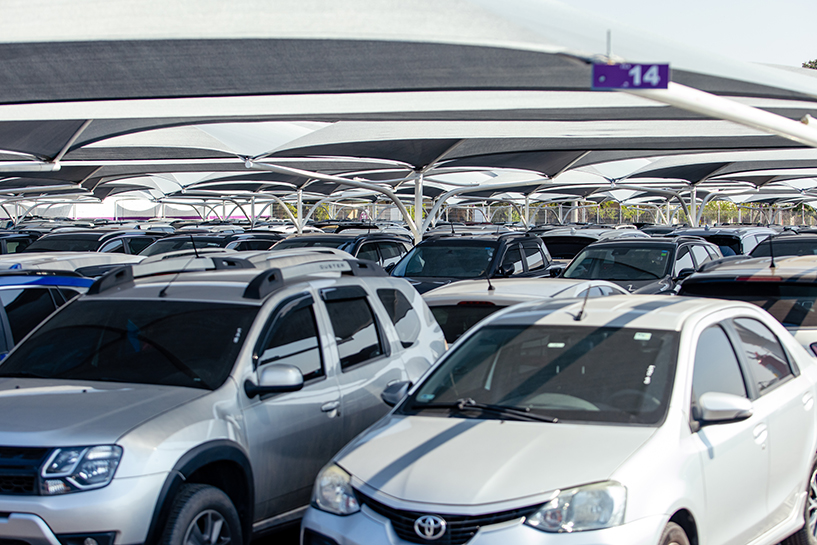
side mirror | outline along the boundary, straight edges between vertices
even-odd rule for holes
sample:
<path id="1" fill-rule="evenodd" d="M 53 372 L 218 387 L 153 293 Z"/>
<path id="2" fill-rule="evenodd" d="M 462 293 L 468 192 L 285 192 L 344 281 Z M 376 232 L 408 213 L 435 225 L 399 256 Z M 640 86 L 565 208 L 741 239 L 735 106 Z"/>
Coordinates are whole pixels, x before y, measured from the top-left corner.
<path id="1" fill-rule="evenodd" d="M 506 278 L 512 276 L 514 272 L 514 267 L 511 265 L 502 265 L 498 270 L 496 275 L 497 277 Z"/>
<path id="2" fill-rule="evenodd" d="M 556 278 L 560 276 L 563 271 L 564 271 L 565 267 L 560 265 L 553 265 L 555 266 L 548 267 L 547 272 L 549 277 L 554 278 Z"/>
<path id="3" fill-rule="evenodd" d="M 747 398 L 730 394 L 715 392 L 708 392 L 700 396 L 696 418 L 703 425 L 736 422 L 748 419 L 753 415 L 753 407 L 751 401 Z"/>
<path id="4" fill-rule="evenodd" d="M 690 276 L 695 272 L 695 269 L 691 268 L 684 268 L 679 271 L 677 275 L 672 279 L 675 281 L 679 281 L 685 279 Z"/>
<path id="5" fill-rule="evenodd" d="M 271 393 L 290 392 L 302 389 L 304 382 L 302 373 L 299 368 L 292 365 L 284 364 L 270 364 L 261 368 L 259 374 L 259 384 L 255 385 L 251 380 L 247 379 L 244 383 L 245 394 L 250 398 Z"/>
<path id="6" fill-rule="evenodd" d="M 395 262 L 393 262 L 385 267 L 384 269 L 386 273 L 390 274 L 395 267 L 397 263 Z"/>
<path id="7" fill-rule="evenodd" d="M 384 403 L 390 407 L 396 406 L 406 395 L 412 384 L 410 381 L 399 381 L 391 384 L 386 387 L 381 394 L 381 398 L 384 402 Z"/>

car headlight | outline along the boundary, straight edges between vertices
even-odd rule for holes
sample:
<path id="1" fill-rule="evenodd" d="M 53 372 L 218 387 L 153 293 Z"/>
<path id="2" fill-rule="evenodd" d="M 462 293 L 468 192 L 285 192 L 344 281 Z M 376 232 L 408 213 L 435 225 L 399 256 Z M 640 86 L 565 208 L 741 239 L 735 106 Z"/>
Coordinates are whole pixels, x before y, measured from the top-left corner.
<path id="1" fill-rule="evenodd" d="M 41 469 L 42 484 L 41 491 L 43 495 L 56 495 L 104 487 L 110 483 L 121 459 L 123 450 L 120 446 L 112 445 L 69 448 L 60 448 L 54 449 Z"/>
<path id="2" fill-rule="evenodd" d="M 321 471 L 316 480 L 313 493 L 312 504 L 319 509 L 338 515 L 349 515 L 360 511 L 360 506 L 350 482 L 351 478 L 349 474 L 337 465 L 331 463 Z"/>
<path id="3" fill-rule="evenodd" d="M 626 488 L 617 482 L 604 482 L 560 491 L 556 497 L 543 506 L 526 520 L 525 524 L 546 532 L 572 532 L 601 529 L 619 525 L 623 523 L 626 500 Z"/>

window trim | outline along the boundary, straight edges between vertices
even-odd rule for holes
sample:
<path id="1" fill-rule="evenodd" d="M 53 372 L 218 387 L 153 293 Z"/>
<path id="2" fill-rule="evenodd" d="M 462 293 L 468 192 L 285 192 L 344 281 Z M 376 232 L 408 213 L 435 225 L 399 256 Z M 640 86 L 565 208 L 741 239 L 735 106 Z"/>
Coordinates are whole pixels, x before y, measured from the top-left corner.
<path id="1" fill-rule="evenodd" d="M 744 370 L 745 380 L 747 383 L 747 390 L 750 390 L 749 399 L 753 402 L 778 388 L 779 386 L 788 382 L 798 376 L 799 372 L 795 373 L 795 368 L 793 361 L 789 352 L 771 328 L 756 317 L 752 316 L 733 316 L 724 322 L 724 328 L 729 336 L 734 346 L 740 346 L 742 349 L 737 351 L 740 364 Z M 754 375 L 751 370 L 751 366 L 746 356 L 743 342 L 738 332 L 734 323 L 735 319 L 750 319 L 756 321 L 765 327 L 773 336 L 782 349 L 789 367 L 790 374 L 766 388 L 762 392 L 758 389 Z"/>

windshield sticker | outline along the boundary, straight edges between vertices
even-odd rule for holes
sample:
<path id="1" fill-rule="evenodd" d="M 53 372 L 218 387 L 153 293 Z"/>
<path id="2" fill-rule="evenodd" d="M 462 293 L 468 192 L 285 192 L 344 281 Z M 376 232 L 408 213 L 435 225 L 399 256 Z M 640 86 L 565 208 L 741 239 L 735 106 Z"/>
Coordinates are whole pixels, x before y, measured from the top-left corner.
<path id="1" fill-rule="evenodd" d="M 655 365 L 650 365 L 647 369 L 646 375 L 644 379 L 643 384 L 648 385 L 651 383 L 651 378 L 654 373 L 655 369 Z"/>
<path id="2" fill-rule="evenodd" d="M 423 394 L 419 396 L 418 395 L 418 400 L 422 402 L 428 402 L 432 401 L 435 397 L 435 395 L 433 394 Z"/>
<path id="3" fill-rule="evenodd" d="M 652 334 L 647 332 L 636 332 L 634 336 L 634 340 L 639 341 L 649 341 L 651 338 Z"/>
<path id="4" fill-rule="evenodd" d="M 668 251 L 666 250 L 662 250 L 661 252 L 661 256 L 666 256 L 668 255 Z"/>
<path id="5" fill-rule="evenodd" d="M 235 345 L 236 344 L 240 341 L 242 330 L 242 328 L 241 327 L 237 328 L 233 341 Z"/>
<path id="6" fill-rule="evenodd" d="M 546 346 L 549 348 L 564 348 L 565 344 L 566 343 L 560 342 L 551 342 Z"/>

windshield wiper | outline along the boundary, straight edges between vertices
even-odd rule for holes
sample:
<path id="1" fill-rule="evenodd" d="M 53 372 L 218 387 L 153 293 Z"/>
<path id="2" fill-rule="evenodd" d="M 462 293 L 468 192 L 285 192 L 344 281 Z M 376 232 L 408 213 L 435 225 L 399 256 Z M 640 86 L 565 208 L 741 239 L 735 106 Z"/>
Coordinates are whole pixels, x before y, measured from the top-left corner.
<path id="1" fill-rule="evenodd" d="M 439 408 L 446 408 L 453 409 L 459 412 L 464 412 L 470 410 L 478 410 L 492 412 L 501 415 L 514 417 L 514 419 L 526 421 L 536 421 L 552 423 L 556 423 L 560 420 L 555 417 L 540 415 L 530 412 L 530 408 L 521 408 L 510 406 L 480 403 L 470 398 L 462 398 L 453 403 L 420 404 L 414 403 L 412 409 Z"/>
<path id="2" fill-rule="evenodd" d="M 29 372 L 20 371 L 17 372 L 0 373 L 0 378 L 49 378 L 49 377 L 42 375 Z"/>

